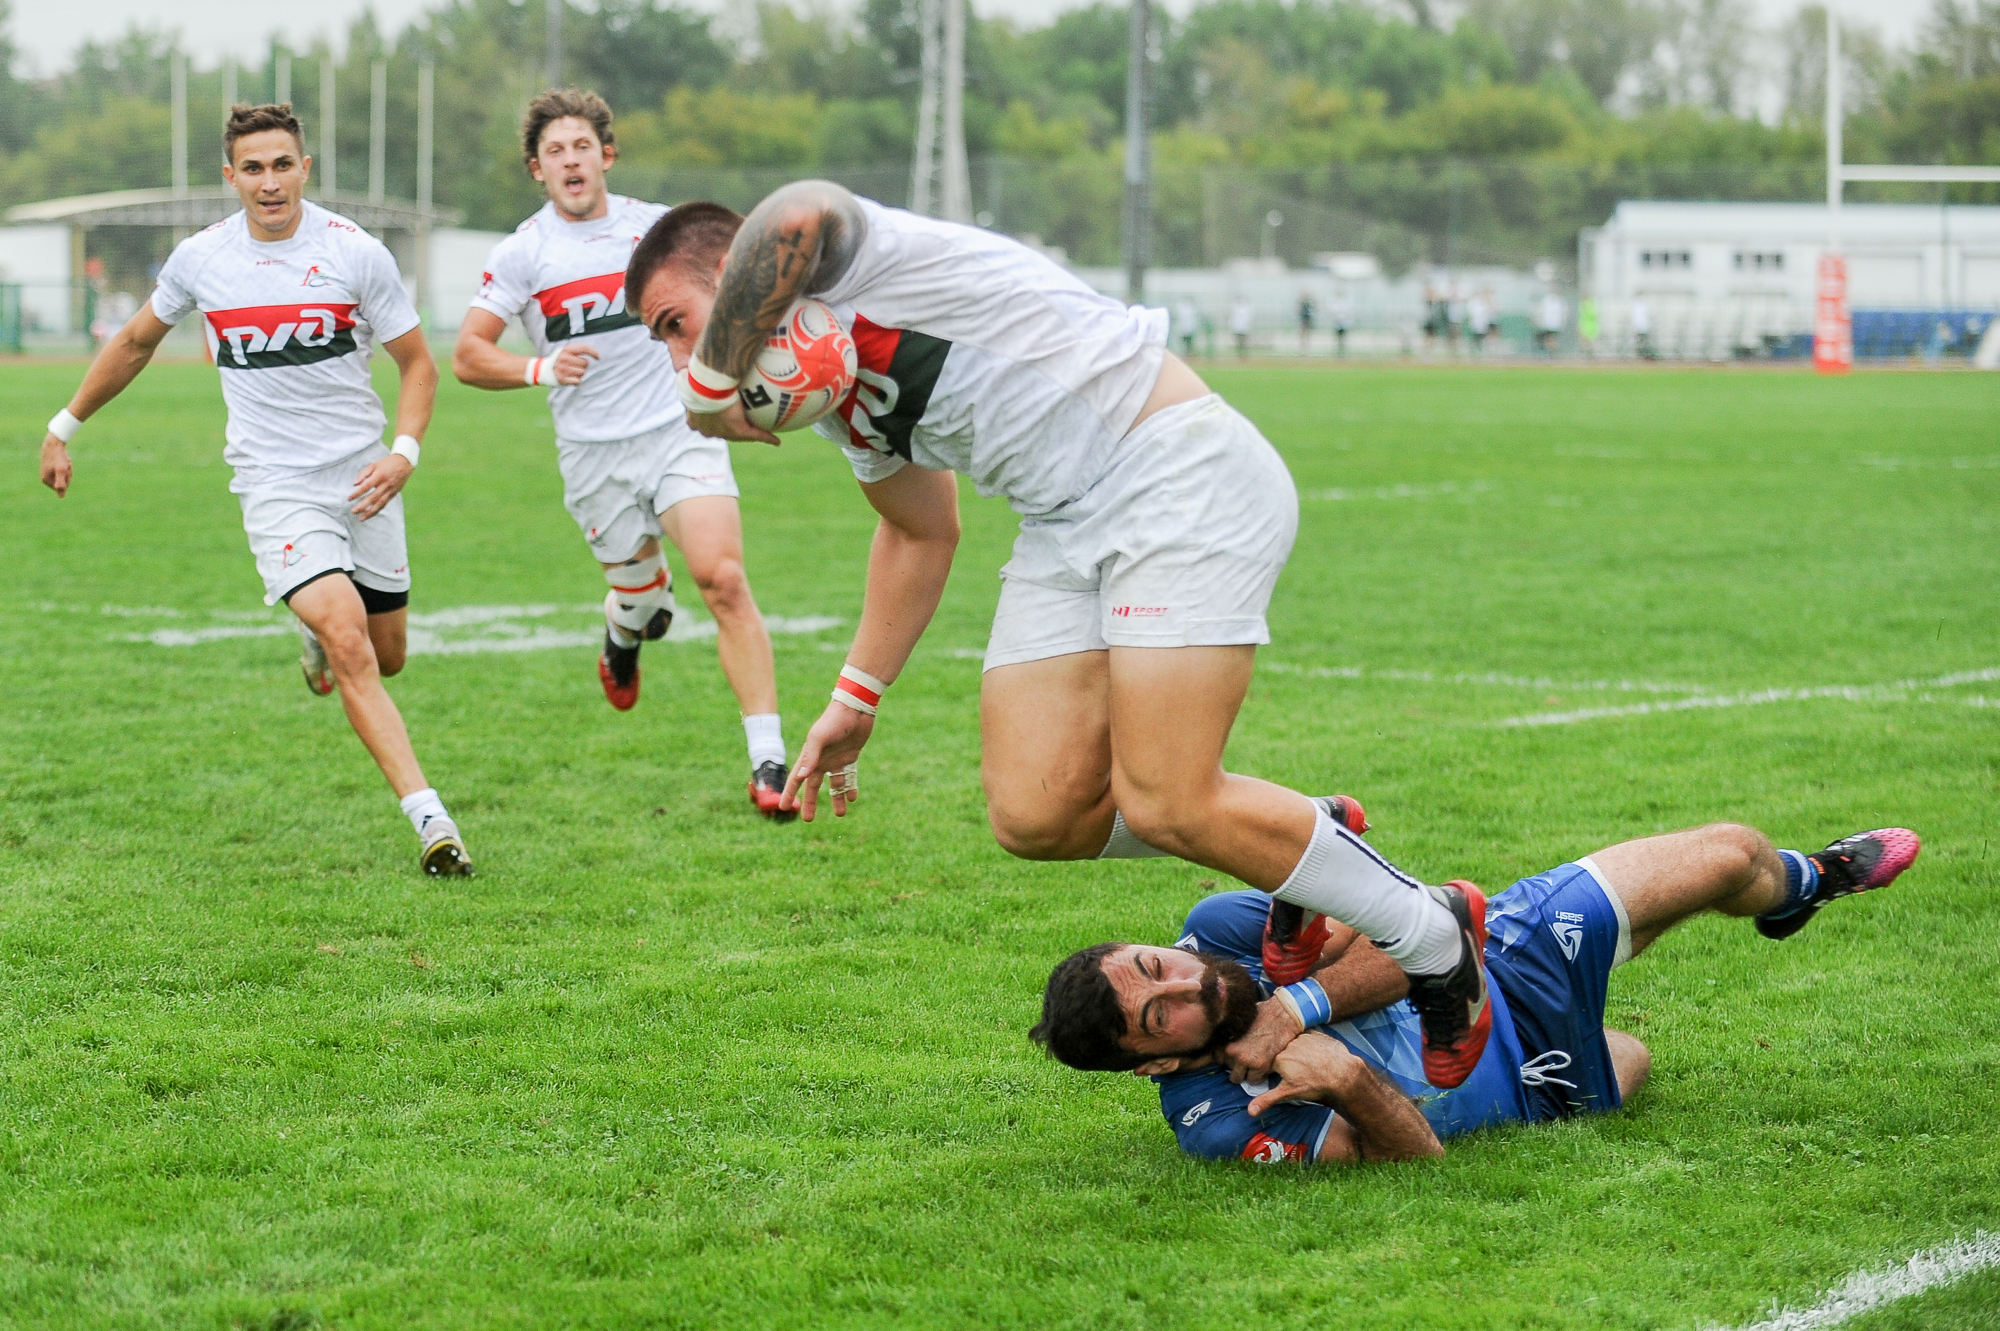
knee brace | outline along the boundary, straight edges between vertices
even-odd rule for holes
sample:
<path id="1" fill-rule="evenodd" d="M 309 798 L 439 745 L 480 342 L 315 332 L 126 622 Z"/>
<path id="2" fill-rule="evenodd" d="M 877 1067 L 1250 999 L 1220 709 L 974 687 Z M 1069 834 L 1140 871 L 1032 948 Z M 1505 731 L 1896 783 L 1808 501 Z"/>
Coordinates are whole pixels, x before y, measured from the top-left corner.
<path id="1" fill-rule="evenodd" d="M 612 591 L 607 607 L 608 618 L 629 635 L 652 639 L 664 637 L 676 610 L 671 588 L 671 575 L 662 552 L 604 571 Z"/>

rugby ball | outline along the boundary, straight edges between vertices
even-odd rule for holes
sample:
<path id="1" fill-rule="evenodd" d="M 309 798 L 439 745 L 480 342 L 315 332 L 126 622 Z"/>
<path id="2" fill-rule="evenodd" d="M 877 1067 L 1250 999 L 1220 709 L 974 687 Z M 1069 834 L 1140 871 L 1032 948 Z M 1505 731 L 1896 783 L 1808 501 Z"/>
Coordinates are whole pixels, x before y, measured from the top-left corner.
<path id="1" fill-rule="evenodd" d="M 737 390 L 748 420 L 757 427 L 775 433 L 806 428 L 832 410 L 855 385 L 858 358 L 853 340 L 824 303 L 808 298 L 796 302 L 769 339 Z"/>

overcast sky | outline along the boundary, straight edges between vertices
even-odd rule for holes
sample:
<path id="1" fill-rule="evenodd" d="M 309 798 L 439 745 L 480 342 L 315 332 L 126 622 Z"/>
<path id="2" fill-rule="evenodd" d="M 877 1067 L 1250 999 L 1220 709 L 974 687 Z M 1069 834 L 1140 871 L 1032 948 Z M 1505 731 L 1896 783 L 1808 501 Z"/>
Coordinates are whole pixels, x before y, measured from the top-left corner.
<path id="1" fill-rule="evenodd" d="M 88 0 L 84 3 L 54 3 L 50 0 L 17 0 L 10 27 L 28 72 L 50 73 L 66 65 L 77 46 L 86 39 L 111 39 L 134 22 L 179 30 L 198 64 L 210 65 L 230 54 L 247 61 L 261 58 L 267 40 L 274 31 L 301 46 L 319 34 L 341 35 L 353 18 L 372 6 L 382 27 L 396 32 L 431 6 L 426 0 L 321 0 L 310 8 L 233 0 Z M 1894 44 L 1906 44 L 1930 7 L 1930 0 L 1833 0 L 1841 15 L 1875 26 Z M 983 16 L 1006 15 L 1032 26 L 1075 4 L 1075 0 L 973 0 L 975 11 Z M 1797 9 L 1797 0 L 1751 0 L 1766 23 L 1782 19 Z M 1185 11 L 1189 0 L 1169 0 L 1170 9 Z M 727 0 L 706 0 L 703 7 L 720 9 Z"/>

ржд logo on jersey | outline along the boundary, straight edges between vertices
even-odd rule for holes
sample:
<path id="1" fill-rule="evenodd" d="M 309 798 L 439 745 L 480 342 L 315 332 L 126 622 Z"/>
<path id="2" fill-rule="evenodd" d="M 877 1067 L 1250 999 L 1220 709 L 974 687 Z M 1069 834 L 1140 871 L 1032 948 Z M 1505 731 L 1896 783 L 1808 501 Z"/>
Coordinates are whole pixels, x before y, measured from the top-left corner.
<path id="1" fill-rule="evenodd" d="M 623 285 L 624 271 L 620 271 L 553 286 L 535 295 L 545 319 L 545 339 L 551 343 L 595 332 L 604 332 L 637 325 L 639 320 L 627 312 Z"/>
<path id="2" fill-rule="evenodd" d="M 330 304 L 251 307 L 205 313 L 216 347 L 216 363 L 223 368 L 267 368 L 307 364 L 351 354 L 358 349 L 354 334 L 356 304 Z"/>

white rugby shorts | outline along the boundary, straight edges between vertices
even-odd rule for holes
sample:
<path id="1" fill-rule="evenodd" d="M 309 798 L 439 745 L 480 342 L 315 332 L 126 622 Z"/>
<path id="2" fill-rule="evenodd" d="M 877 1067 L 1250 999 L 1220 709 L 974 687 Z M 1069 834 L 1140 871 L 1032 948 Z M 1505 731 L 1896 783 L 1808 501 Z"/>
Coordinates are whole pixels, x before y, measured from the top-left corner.
<path id="1" fill-rule="evenodd" d="M 1001 571 L 1003 586 L 984 663 L 986 669 L 1114 646 L 1171 647 L 1265 644 L 1271 641 L 1264 611 L 1296 537 L 1299 500 L 1289 472 L 1267 439 L 1218 395 L 1213 394 L 1160 411 L 1128 435 L 1107 473 L 1079 498 L 1045 515 L 1024 518 L 1009 562 Z"/>
<path id="2" fill-rule="evenodd" d="M 607 564 L 621 564 L 635 555 L 647 538 L 662 535 L 658 516 L 688 498 L 715 495 L 738 497 L 727 442 L 700 434 L 678 418 L 660 428 L 627 440 L 608 442 L 557 441 L 559 469 L 564 483 L 564 502 L 598 561 Z"/>
<path id="3" fill-rule="evenodd" d="M 242 507 L 246 536 L 266 588 L 265 603 L 271 606 L 304 584 L 334 570 L 345 570 L 356 583 L 381 592 L 407 592 L 411 586 L 402 495 L 397 495 L 381 512 L 364 522 L 352 512 L 355 479 L 366 466 L 390 452 L 378 440 L 336 463 L 306 472 L 269 468 L 239 469 L 232 484 Z"/>

